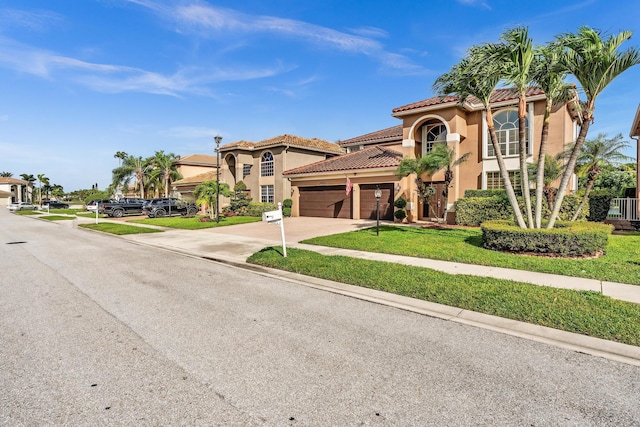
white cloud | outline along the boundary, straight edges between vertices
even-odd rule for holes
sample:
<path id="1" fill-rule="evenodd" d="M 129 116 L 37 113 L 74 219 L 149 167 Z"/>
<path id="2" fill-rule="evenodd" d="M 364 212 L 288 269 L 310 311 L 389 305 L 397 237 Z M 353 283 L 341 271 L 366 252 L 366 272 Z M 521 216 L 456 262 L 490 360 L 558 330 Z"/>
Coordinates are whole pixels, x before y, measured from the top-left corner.
<path id="1" fill-rule="evenodd" d="M 34 31 L 41 31 L 49 28 L 61 22 L 63 19 L 60 15 L 53 12 L 42 10 L 28 11 L 13 9 L 0 9 L 0 27 L 16 27 L 25 28 Z"/>

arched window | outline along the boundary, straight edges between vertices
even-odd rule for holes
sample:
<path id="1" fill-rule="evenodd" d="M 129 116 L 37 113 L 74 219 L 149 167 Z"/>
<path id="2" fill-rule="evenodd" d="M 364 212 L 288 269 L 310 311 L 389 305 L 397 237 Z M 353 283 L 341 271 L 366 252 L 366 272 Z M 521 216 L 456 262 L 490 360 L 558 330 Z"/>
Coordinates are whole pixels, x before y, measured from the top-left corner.
<path id="1" fill-rule="evenodd" d="M 431 152 L 435 143 L 439 142 L 446 141 L 447 130 L 445 124 L 437 124 L 433 125 L 424 125 L 422 129 L 423 129 L 423 147 L 422 152 L 423 156 L 429 152 Z"/>
<path id="2" fill-rule="evenodd" d="M 519 153 L 518 133 L 519 135 L 518 115 L 516 110 L 506 110 L 498 113 L 493 117 L 497 140 L 501 151 L 504 156 L 512 156 L 520 154 Z M 487 153 L 489 157 L 495 157 L 495 153 L 492 143 L 491 145 L 490 135 L 488 135 L 488 142 Z M 527 138 L 528 132 L 528 128 L 525 132 L 525 138 Z"/>
<path id="3" fill-rule="evenodd" d="M 274 160 L 273 156 L 271 152 L 266 152 L 262 154 L 261 159 L 260 165 L 261 171 L 261 177 L 274 176 Z"/>

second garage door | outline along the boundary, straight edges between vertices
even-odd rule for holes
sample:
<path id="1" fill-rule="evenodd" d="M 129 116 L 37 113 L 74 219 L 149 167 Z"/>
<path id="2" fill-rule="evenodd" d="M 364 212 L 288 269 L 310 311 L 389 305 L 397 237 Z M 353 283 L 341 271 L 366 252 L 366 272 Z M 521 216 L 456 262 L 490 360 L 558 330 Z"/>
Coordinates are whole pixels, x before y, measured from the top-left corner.
<path id="1" fill-rule="evenodd" d="M 352 218 L 351 211 L 351 196 L 346 196 L 344 184 L 341 186 L 328 186 L 306 187 L 300 187 L 299 191 L 300 215 L 303 216 L 320 217 L 335 218 Z"/>
<path id="2" fill-rule="evenodd" d="M 360 219 L 376 219 L 376 209 L 377 203 L 375 195 L 375 191 L 378 185 L 376 184 L 360 184 Z M 393 191 L 393 184 L 379 184 L 382 195 L 380 202 L 380 220 L 393 220 L 393 202 L 394 198 Z"/>

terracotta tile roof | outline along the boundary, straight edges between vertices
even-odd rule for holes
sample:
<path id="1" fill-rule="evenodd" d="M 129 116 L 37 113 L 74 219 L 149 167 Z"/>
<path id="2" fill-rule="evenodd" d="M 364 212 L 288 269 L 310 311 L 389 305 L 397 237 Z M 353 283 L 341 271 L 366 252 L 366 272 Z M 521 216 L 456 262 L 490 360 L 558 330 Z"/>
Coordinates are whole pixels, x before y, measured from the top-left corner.
<path id="1" fill-rule="evenodd" d="M 173 182 L 173 185 L 180 186 L 178 185 L 199 184 L 205 181 L 211 181 L 216 179 L 216 170 L 210 171 L 189 177 Z"/>
<path id="2" fill-rule="evenodd" d="M 361 150 L 339 156 L 334 157 L 308 165 L 285 171 L 282 175 L 314 174 L 312 173 L 334 172 L 350 170 L 357 170 L 377 168 L 396 168 L 400 163 L 404 155 L 399 152 L 378 146 L 373 146 Z"/>
<path id="3" fill-rule="evenodd" d="M 363 135 L 353 138 L 341 141 L 338 144 L 343 147 L 354 145 L 359 145 L 388 142 L 401 141 L 403 136 L 402 125 L 397 125 L 392 127 Z"/>
<path id="4" fill-rule="evenodd" d="M 237 141 L 220 147 L 220 151 L 227 151 L 235 149 L 243 149 L 251 151 L 277 146 L 290 146 L 333 154 L 341 154 L 345 151 L 337 144 L 316 138 L 306 138 L 285 134 L 279 136 L 261 141 L 256 143 L 245 141 Z"/>
<path id="5" fill-rule="evenodd" d="M 458 103 L 460 99 L 458 96 L 449 95 L 445 96 L 438 96 L 403 106 L 392 109 L 392 114 L 401 113 L 422 108 L 439 105 L 438 106 Z M 490 100 L 490 104 L 508 101 L 517 100 L 518 95 L 515 89 L 511 88 L 495 89 L 491 96 Z M 531 97 L 540 95 L 544 95 L 544 91 L 538 87 L 533 87 L 528 89 L 526 96 Z M 468 103 L 477 108 L 481 107 L 479 100 L 475 96 L 470 96 L 467 100 Z"/>
<path id="6" fill-rule="evenodd" d="M 20 184 L 24 185 L 28 184 L 28 182 L 24 180 L 11 177 L 0 177 L 0 184 Z"/>
<path id="7" fill-rule="evenodd" d="M 198 154 L 192 154 L 182 157 L 176 161 L 176 164 L 181 165 L 205 165 L 210 166 L 216 164 L 216 155 Z"/>

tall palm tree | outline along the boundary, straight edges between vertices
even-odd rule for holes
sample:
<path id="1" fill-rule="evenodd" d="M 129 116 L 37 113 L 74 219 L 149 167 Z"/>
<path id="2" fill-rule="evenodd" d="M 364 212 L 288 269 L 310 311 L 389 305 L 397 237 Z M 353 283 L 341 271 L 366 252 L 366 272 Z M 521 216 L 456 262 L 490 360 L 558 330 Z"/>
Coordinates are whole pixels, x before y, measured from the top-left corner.
<path id="1" fill-rule="evenodd" d="M 533 229 L 534 225 L 531 209 L 527 161 L 527 121 L 526 94 L 531 85 L 532 65 L 535 57 L 533 44 L 526 27 L 517 27 L 504 32 L 501 36 L 502 43 L 497 45 L 496 60 L 504 63 L 504 80 L 515 88 L 518 94 L 518 120 L 519 134 L 518 138 L 519 146 L 519 161 L 521 180 L 521 190 L 525 205 L 528 226 Z"/>
<path id="2" fill-rule="evenodd" d="M 209 209 L 209 214 L 211 219 L 215 219 L 215 213 L 218 212 L 217 200 L 218 190 L 218 182 L 211 180 L 213 181 L 206 181 L 198 185 L 194 190 L 194 194 L 196 201 L 199 205 L 206 205 Z M 231 197 L 234 193 L 227 183 L 220 183 L 219 194 L 225 197 Z"/>
<path id="3" fill-rule="evenodd" d="M 626 31 L 604 38 L 602 33 L 589 27 L 585 26 L 580 28 L 576 34 L 566 34 L 558 37 L 558 41 L 565 50 L 562 58 L 563 64 L 567 69 L 578 81 L 586 99 L 580 113 L 581 117 L 580 132 L 572 148 L 565 172 L 559 185 L 557 198 L 547 227 L 552 229 L 558 216 L 565 192 L 586 138 L 591 123 L 594 119 L 594 115 L 596 99 L 608 85 L 618 76 L 631 67 L 640 63 L 640 51 L 636 48 L 630 48 L 624 51 L 618 51 L 623 43 L 631 38 L 632 32 Z"/>
<path id="4" fill-rule="evenodd" d="M 39 203 L 42 204 L 42 188 L 43 184 L 45 185 L 49 185 L 49 178 L 48 178 L 43 174 L 39 174 L 38 173 L 37 178 L 39 185 Z"/>
<path id="5" fill-rule="evenodd" d="M 168 197 L 169 193 L 170 184 L 175 181 L 182 178 L 182 177 L 177 170 L 177 166 L 176 161 L 179 160 L 180 156 L 173 153 L 165 154 L 162 150 L 156 152 L 152 160 L 153 169 L 150 174 L 150 181 L 156 181 L 160 184 L 159 187 L 164 190 L 164 197 Z"/>
<path id="6" fill-rule="evenodd" d="M 542 180 L 540 196 L 536 190 L 536 197 L 543 197 L 547 200 L 547 204 L 550 209 L 553 205 L 556 194 L 556 190 L 553 186 L 553 182 L 554 182 L 561 177 L 564 171 L 564 166 L 560 159 L 562 158 L 562 153 L 559 155 L 554 157 L 546 154 L 542 162 L 544 166 Z M 536 180 L 536 183 L 540 182 L 538 175 L 540 168 L 540 159 L 537 161 L 529 165 L 530 178 Z M 536 204 L 542 205 L 541 200 L 539 204 L 536 198 Z M 536 228 L 540 228 L 537 225 Z"/>
<path id="7" fill-rule="evenodd" d="M 118 151 L 114 154 L 114 158 L 120 159 L 119 160 L 119 167 L 122 166 L 122 162 L 126 159 L 128 155 L 126 152 L 122 151 Z"/>
<path id="8" fill-rule="evenodd" d="M 579 176 L 587 177 L 585 192 L 577 209 L 573 216 L 572 221 L 576 220 L 580 212 L 584 207 L 596 180 L 605 166 L 615 166 L 623 162 L 632 159 L 621 152 L 630 146 L 629 142 L 623 140 L 622 134 L 619 134 L 610 139 L 603 133 L 599 133 L 596 139 L 586 140 L 582 150 L 577 159 L 575 172 Z"/>
<path id="9" fill-rule="evenodd" d="M 141 198 L 145 198 L 145 188 L 146 180 L 150 167 L 150 159 L 144 159 L 140 156 L 136 157 L 137 156 L 128 155 L 124 160 L 122 165 L 112 171 L 114 184 L 118 184 L 123 183 L 128 184 L 133 177 L 135 180 L 135 186 L 134 188 L 139 190 L 139 194 Z"/>
<path id="10" fill-rule="evenodd" d="M 500 62 L 493 60 L 496 50 L 494 45 L 486 44 L 470 48 L 467 57 L 452 67 L 450 71 L 437 78 L 434 84 L 434 90 L 441 95 L 455 94 L 459 96 L 459 102 L 464 103 L 471 96 L 475 96 L 484 106 L 486 113 L 486 120 L 490 138 L 507 195 L 519 227 L 526 228 L 525 224 L 509 175 L 497 138 L 490 103 L 491 95 L 502 77 L 504 71 Z"/>
<path id="11" fill-rule="evenodd" d="M 546 182 L 548 173 L 546 162 L 547 158 L 556 159 L 546 155 L 551 113 L 553 106 L 557 103 L 565 103 L 573 100 L 575 109 L 579 107 L 575 85 L 565 82 L 567 71 L 561 62 L 562 48 L 558 43 L 551 43 L 546 46 L 538 47 L 532 69 L 532 78 L 535 84 L 543 90 L 546 97 L 545 108 L 538 153 L 535 174 L 536 178 L 535 215 L 535 228 L 541 228 L 542 216 L 542 198 L 544 192 L 550 201 L 550 188 Z M 553 164 L 550 169 L 558 170 L 557 165 Z"/>

